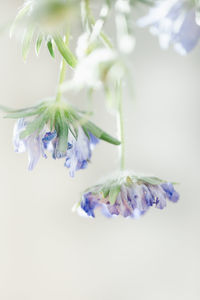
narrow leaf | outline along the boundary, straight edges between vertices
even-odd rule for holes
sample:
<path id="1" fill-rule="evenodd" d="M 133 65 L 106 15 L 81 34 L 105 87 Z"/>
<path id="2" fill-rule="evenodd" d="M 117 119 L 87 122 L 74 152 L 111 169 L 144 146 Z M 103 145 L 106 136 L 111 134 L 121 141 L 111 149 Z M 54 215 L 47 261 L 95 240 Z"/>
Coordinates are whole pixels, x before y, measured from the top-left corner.
<path id="1" fill-rule="evenodd" d="M 89 133 L 88 132 L 84 125 L 83 124 L 82 128 L 85 134 L 88 138 L 89 140 L 90 138 Z"/>
<path id="2" fill-rule="evenodd" d="M 1 105 L 0 106 L 0 110 L 4 111 L 2 112 L 7 112 L 11 114 L 19 113 L 26 112 L 24 113 L 36 110 L 39 108 L 42 108 L 42 107 L 44 104 L 44 102 L 43 102 L 39 104 L 38 105 L 26 108 L 20 109 L 14 109 Z M 44 106 L 43 109 L 44 108 L 45 108 Z"/>
<path id="3" fill-rule="evenodd" d="M 68 132 L 69 128 L 68 123 L 67 123 L 65 118 L 59 113 L 61 112 L 57 112 L 56 115 L 56 128 L 58 135 L 59 138 L 58 151 L 63 154 L 67 152 L 66 151 L 68 146 Z"/>
<path id="4" fill-rule="evenodd" d="M 110 190 L 108 187 L 104 187 L 102 190 L 102 192 L 105 199 L 109 194 Z"/>
<path id="5" fill-rule="evenodd" d="M 120 145 L 121 142 L 108 134 L 91 122 L 89 121 L 84 125 L 86 129 L 92 133 L 92 134 L 98 138 L 103 140 L 109 143 L 116 145 Z"/>
<path id="6" fill-rule="evenodd" d="M 25 112 L 9 113 L 5 116 L 5 118 L 9 118 L 16 119 L 25 117 L 37 115 L 41 110 L 42 109 L 37 109 L 39 110 L 34 110 Z"/>
<path id="7" fill-rule="evenodd" d="M 54 37 L 54 41 L 60 53 L 69 65 L 73 68 L 76 66 L 77 62 L 76 58 L 75 57 L 69 48 L 64 42 L 61 36 L 59 35 L 55 35 Z"/>
<path id="8" fill-rule="evenodd" d="M 37 39 L 35 47 L 36 54 L 38 57 L 39 54 L 43 39 L 43 35 L 41 34 L 40 33 Z"/>
<path id="9" fill-rule="evenodd" d="M 44 112 L 27 125 L 26 130 L 25 130 L 20 134 L 20 138 L 22 139 L 30 135 L 35 132 L 39 133 L 43 128 L 45 124 L 48 120 L 49 118 L 49 114 L 46 112 Z"/>
<path id="10" fill-rule="evenodd" d="M 47 45 L 50 55 L 54 58 L 55 58 L 55 54 L 53 49 L 53 45 L 51 40 L 50 39 L 47 43 Z"/>
<path id="11" fill-rule="evenodd" d="M 115 205 L 114 204 L 116 201 L 118 195 L 120 191 L 120 186 L 116 185 L 115 185 L 111 187 L 109 194 L 109 201 L 111 205 Z"/>

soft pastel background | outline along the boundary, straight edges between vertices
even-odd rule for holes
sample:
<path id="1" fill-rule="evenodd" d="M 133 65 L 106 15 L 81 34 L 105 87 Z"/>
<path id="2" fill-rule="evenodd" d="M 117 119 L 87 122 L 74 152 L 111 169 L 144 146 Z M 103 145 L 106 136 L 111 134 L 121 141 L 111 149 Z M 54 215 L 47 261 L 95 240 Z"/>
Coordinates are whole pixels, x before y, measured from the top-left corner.
<path id="1" fill-rule="evenodd" d="M 99 216 L 94 220 L 84 219 L 71 212 L 71 207 L 79 199 L 81 191 L 117 167 L 117 151 L 115 147 L 102 142 L 95 150 L 90 168 L 77 174 L 75 179 L 69 178 L 67 169 L 63 168 L 63 161 L 41 160 L 34 172 L 27 172 L 27 154 L 19 155 L 13 152 L 12 141 L 13 120 L 0 119 L 0 135 L 1 139 L 0 172 L 1 191 L 0 206 L 0 299 L 5 300 L 138 300 L 200 300 L 199 270 L 200 266 L 199 212 L 200 208 L 199 190 L 200 148 L 200 45 L 188 57 L 181 57 L 171 49 L 167 52 L 160 49 L 157 40 L 145 30 L 136 30 L 137 46 L 130 60 L 134 80 L 135 100 L 124 99 L 124 109 L 126 132 L 126 145 L 127 167 L 136 171 L 152 174 L 181 183 L 177 188 L 181 195 L 179 204 L 171 204 L 163 211 L 153 209 L 143 218 L 138 221 L 118 218 L 112 220 Z M 39 59 L 32 53 L 25 65 L 20 55 L 20 45 L 15 39 L 11 40 L 4 33 L 0 39 L 0 103 L 17 108 L 32 105 L 37 101 L 54 93 L 57 79 L 59 61 L 53 60 L 44 48 Z M 111 133 L 116 134 L 115 118 L 105 111 L 103 94 L 96 94 L 94 106 L 96 122 Z M 0 19 L 2 23 L 14 15 L 22 0 L 0 0 Z M 83 94 L 70 97 L 75 104 L 83 107 Z"/>

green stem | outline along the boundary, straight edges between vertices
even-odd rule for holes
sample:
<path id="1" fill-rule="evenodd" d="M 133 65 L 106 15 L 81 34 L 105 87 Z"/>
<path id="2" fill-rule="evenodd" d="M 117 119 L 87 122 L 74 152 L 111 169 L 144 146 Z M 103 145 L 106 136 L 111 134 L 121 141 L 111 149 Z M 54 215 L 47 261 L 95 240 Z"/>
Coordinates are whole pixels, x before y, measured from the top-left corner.
<path id="1" fill-rule="evenodd" d="M 60 71 L 59 77 L 58 86 L 56 97 L 56 102 L 60 102 L 61 101 L 62 93 L 61 87 L 65 79 L 66 75 L 66 70 L 67 64 L 65 59 L 63 58 L 61 62 Z M 65 43 L 67 46 L 69 38 L 69 33 L 67 33 L 65 37 Z"/>
<path id="2" fill-rule="evenodd" d="M 65 79 L 66 71 L 66 63 L 65 59 L 62 59 L 60 70 L 59 80 L 57 92 L 56 98 L 56 102 L 60 102 L 61 100 L 62 95 L 61 86 Z"/>
<path id="3" fill-rule="evenodd" d="M 125 168 L 125 142 L 124 129 L 123 112 L 123 107 L 122 90 L 122 84 L 121 80 L 118 84 L 118 92 L 117 90 L 118 96 L 118 112 L 119 128 L 121 144 L 120 147 L 120 169 L 122 172 Z"/>

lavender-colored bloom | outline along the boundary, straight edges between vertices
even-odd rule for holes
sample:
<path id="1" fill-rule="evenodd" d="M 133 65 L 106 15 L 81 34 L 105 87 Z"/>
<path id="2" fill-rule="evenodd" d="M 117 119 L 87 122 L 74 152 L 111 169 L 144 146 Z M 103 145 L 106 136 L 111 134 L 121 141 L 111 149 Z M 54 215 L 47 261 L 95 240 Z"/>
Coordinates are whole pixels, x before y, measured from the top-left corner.
<path id="1" fill-rule="evenodd" d="M 168 48 L 171 42 L 174 46 L 175 50 L 181 54 L 184 55 L 191 51 L 195 47 L 198 42 L 200 38 L 200 26 L 196 22 L 196 16 L 195 7 L 191 5 L 190 1 L 184 0 L 167 0 L 163 1 L 159 1 L 155 7 L 151 8 L 149 14 L 138 21 L 138 25 L 142 27 L 149 26 L 151 33 L 158 36 L 160 44 L 162 48 Z"/>
<path id="2" fill-rule="evenodd" d="M 98 199 L 94 198 L 96 197 L 91 194 L 93 193 L 88 193 L 83 196 L 83 201 L 81 203 L 81 208 L 86 212 L 88 216 L 95 217 L 94 213 L 94 209 L 95 209 L 97 205 L 98 207 Z"/>
<path id="3" fill-rule="evenodd" d="M 170 183 L 164 183 L 162 184 L 161 185 L 162 189 L 166 192 L 166 195 L 169 200 L 173 202 L 177 202 L 179 198 L 179 195 L 175 190 L 172 184 Z"/>
<path id="4" fill-rule="evenodd" d="M 82 215 L 84 211 L 88 217 L 95 217 L 95 210 L 99 208 L 103 215 L 107 217 L 111 217 L 120 215 L 124 217 L 137 218 L 146 213 L 149 208 L 153 206 L 159 209 L 163 209 L 167 204 L 167 198 L 174 202 L 178 201 L 179 197 L 178 193 L 174 189 L 173 184 L 166 182 L 168 183 L 159 184 L 155 185 L 143 182 L 144 183 L 134 183 L 130 185 L 121 184 L 119 192 L 114 203 L 112 204 L 110 203 L 109 194 L 105 197 L 101 191 L 96 192 L 90 191 L 83 194 L 81 203 L 79 209 Z"/>
<path id="5" fill-rule="evenodd" d="M 99 141 L 96 137 L 89 133 L 89 139 L 88 137 L 85 133 L 81 127 L 79 127 L 77 140 L 75 139 L 73 135 L 70 135 L 69 140 L 71 147 L 67 152 L 66 157 L 65 166 L 70 169 L 70 176 L 74 178 L 75 171 L 86 168 L 91 158 L 92 152 L 94 148 L 94 147 Z"/>
<path id="6" fill-rule="evenodd" d="M 28 162 L 29 160 L 28 166 L 28 170 L 33 170 L 37 163 L 41 155 L 45 157 L 44 149 L 42 141 L 42 137 L 44 134 L 44 132 L 40 132 L 39 134 L 34 133 L 25 138 L 21 139 L 20 136 L 21 132 L 25 130 L 27 125 L 27 124 L 24 119 L 19 119 L 16 124 L 14 128 L 13 140 L 14 148 L 15 152 L 22 153 L 27 151 L 28 155 Z"/>
<path id="7" fill-rule="evenodd" d="M 54 159 L 62 158 L 66 158 L 65 165 L 66 167 L 70 168 L 70 176 L 74 177 L 75 171 L 86 168 L 91 157 L 93 148 L 100 141 L 89 132 L 89 138 L 85 133 L 80 126 L 78 130 L 78 135 L 77 140 L 70 132 L 68 138 L 68 144 L 66 148 L 66 152 L 62 153 L 58 150 L 59 146 L 59 138 L 55 130 L 52 132 L 48 131 L 45 126 L 40 133 L 35 132 L 31 134 L 25 138 L 20 138 L 20 134 L 25 130 L 28 124 L 24 119 L 19 119 L 14 128 L 13 142 L 14 146 L 15 152 L 21 153 L 27 151 L 29 160 L 28 169 L 33 170 L 39 160 L 40 156 L 47 157 L 45 151 L 51 152 Z"/>

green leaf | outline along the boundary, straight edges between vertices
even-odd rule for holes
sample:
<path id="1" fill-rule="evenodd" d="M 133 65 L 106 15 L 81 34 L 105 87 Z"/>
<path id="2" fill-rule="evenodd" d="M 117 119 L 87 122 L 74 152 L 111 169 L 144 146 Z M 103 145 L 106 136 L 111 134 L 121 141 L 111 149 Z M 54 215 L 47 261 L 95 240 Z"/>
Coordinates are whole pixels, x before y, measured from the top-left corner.
<path id="1" fill-rule="evenodd" d="M 50 54 L 53 58 L 55 58 L 55 54 L 53 48 L 52 40 L 50 40 L 47 42 L 47 46 Z"/>
<path id="2" fill-rule="evenodd" d="M 14 111 L 10 108 L 2 105 L 0 105 L 0 110 L 4 112 L 8 112 L 9 113 Z"/>
<path id="3" fill-rule="evenodd" d="M 6 115 L 5 118 L 10 118 L 15 119 L 27 117 L 32 116 L 39 114 L 44 110 L 45 110 L 45 107 L 39 107 L 41 108 L 37 108 L 29 110 L 25 110 L 17 112 L 11 112 Z"/>
<path id="4" fill-rule="evenodd" d="M 52 113 L 51 111 L 50 118 L 50 131 L 52 131 L 55 123 L 55 111 L 53 111 Z"/>
<path id="5" fill-rule="evenodd" d="M 113 137 L 108 134 L 98 127 L 93 123 L 89 121 L 84 124 L 84 127 L 89 131 L 95 136 L 100 139 L 112 144 L 116 145 L 120 145 L 121 143 L 120 141 Z"/>
<path id="6" fill-rule="evenodd" d="M 35 47 L 36 54 L 38 57 L 39 54 L 43 39 L 43 35 L 41 34 L 40 33 L 37 39 Z"/>
<path id="7" fill-rule="evenodd" d="M 34 33 L 35 29 L 35 28 L 31 26 L 32 27 L 28 27 L 25 33 L 24 38 L 22 44 L 22 54 L 24 61 L 26 61 L 30 48 Z"/>
<path id="8" fill-rule="evenodd" d="M 63 154 L 67 152 L 66 151 L 68 146 L 68 135 L 69 127 L 67 122 L 63 115 L 62 116 L 60 112 L 57 112 L 55 116 L 55 127 L 58 134 L 59 139 L 58 150 L 60 152 Z"/>
<path id="9" fill-rule="evenodd" d="M 77 136 L 77 132 L 73 129 L 75 128 L 69 125 L 69 129 L 72 134 L 77 141 L 78 134 Z"/>
<path id="10" fill-rule="evenodd" d="M 44 102 L 42 102 L 35 106 L 25 108 L 19 109 L 13 109 L 9 107 L 1 105 L 0 106 L 0 110 L 2 110 L 4 112 L 14 113 L 21 112 L 26 112 L 31 110 L 35 110 L 42 107 L 42 105 L 45 109 L 45 106 L 44 106 L 46 102 L 42 101 Z"/>
<path id="11" fill-rule="evenodd" d="M 121 143 L 119 140 L 111 136 L 105 132 L 103 132 L 100 138 L 101 139 L 109 143 L 116 145 L 120 145 Z"/>
<path id="12" fill-rule="evenodd" d="M 77 119 L 75 117 L 75 113 L 74 115 L 73 111 L 66 111 L 64 112 L 66 119 L 67 117 L 69 129 L 72 134 L 77 141 L 78 135 L 78 130 L 76 125 Z"/>
<path id="13" fill-rule="evenodd" d="M 75 67 L 77 63 L 77 59 L 76 58 L 73 54 L 69 48 L 64 42 L 61 36 L 59 35 L 55 35 L 53 38 L 56 45 L 60 53 L 69 65 L 73 68 Z"/>
<path id="14" fill-rule="evenodd" d="M 25 138 L 35 132 L 39 133 L 43 128 L 44 126 L 47 122 L 49 118 L 49 114 L 48 112 L 44 112 L 41 114 L 31 122 L 27 125 L 26 130 L 25 129 L 22 133 L 21 131 L 20 137 L 21 139 Z"/>
<path id="15" fill-rule="evenodd" d="M 47 108 L 44 105 L 44 103 L 40 103 L 40 104 L 33 107 L 31 107 L 20 109 L 12 109 L 5 106 L 0 105 L 0 110 L 4 111 L 2 112 L 7 112 L 7 116 L 6 114 L 5 118 L 13 118 L 13 119 L 17 118 L 21 118 L 29 116 L 32 116 L 38 114 L 43 111 L 43 110 Z"/>
<path id="16" fill-rule="evenodd" d="M 102 190 L 102 192 L 105 199 L 109 194 L 110 190 L 109 187 L 105 186 L 104 186 Z"/>
<path id="17" fill-rule="evenodd" d="M 90 136 L 87 130 L 83 124 L 82 128 L 85 134 L 88 138 L 90 141 Z"/>
<path id="18" fill-rule="evenodd" d="M 109 201 L 111 205 L 115 205 L 114 204 L 116 201 L 118 195 L 120 191 L 120 186 L 118 185 L 113 185 L 110 190 L 109 195 Z"/>

